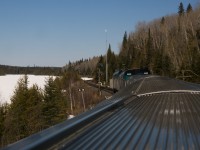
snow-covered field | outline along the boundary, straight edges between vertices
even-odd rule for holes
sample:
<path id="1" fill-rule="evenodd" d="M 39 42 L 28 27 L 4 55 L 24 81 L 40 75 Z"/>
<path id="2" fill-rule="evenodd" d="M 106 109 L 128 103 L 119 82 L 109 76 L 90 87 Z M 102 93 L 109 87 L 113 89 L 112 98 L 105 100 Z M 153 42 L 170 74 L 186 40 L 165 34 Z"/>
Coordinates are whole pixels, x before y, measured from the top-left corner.
<path id="1" fill-rule="evenodd" d="M 10 99 L 12 96 L 15 89 L 20 78 L 21 78 L 25 75 L 7 75 L 3 76 L 0 76 L 0 103 L 6 103 L 4 102 L 10 103 Z M 28 87 L 30 87 L 34 84 L 36 84 L 42 89 L 44 89 L 45 82 L 49 77 L 50 76 L 33 75 L 27 75 L 28 77 Z"/>

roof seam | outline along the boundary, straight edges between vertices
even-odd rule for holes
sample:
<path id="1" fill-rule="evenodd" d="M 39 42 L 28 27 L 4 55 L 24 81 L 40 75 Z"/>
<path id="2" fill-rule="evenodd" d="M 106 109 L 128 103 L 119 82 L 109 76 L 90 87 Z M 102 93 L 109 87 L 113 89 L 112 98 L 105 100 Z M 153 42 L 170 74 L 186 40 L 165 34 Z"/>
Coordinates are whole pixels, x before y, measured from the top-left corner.
<path id="1" fill-rule="evenodd" d="M 140 97 L 145 96 L 149 96 L 157 94 L 161 94 L 172 93 L 185 93 L 196 94 L 200 94 L 200 91 L 190 90 L 171 90 L 169 91 L 163 91 L 151 92 L 142 94 L 138 94 L 135 96 Z"/>

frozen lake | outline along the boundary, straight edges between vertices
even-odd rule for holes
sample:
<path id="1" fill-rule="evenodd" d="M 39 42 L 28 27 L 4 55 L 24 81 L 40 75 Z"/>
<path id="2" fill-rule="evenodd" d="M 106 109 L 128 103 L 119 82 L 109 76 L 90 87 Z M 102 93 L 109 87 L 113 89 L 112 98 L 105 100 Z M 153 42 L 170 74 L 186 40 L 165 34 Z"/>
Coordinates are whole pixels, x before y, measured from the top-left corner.
<path id="1" fill-rule="evenodd" d="M 3 76 L 0 76 L 0 103 L 6 103 L 4 102 L 10 103 L 10 99 L 12 96 L 15 89 L 20 78 L 21 78 L 25 75 L 7 75 Z M 30 87 L 34 84 L 37 84 L 39 88 L 44 89 L 45 82 L 49 77 L 50 76 L 34 75 L 27 75 L 28 77 L 28 87 Z"/>

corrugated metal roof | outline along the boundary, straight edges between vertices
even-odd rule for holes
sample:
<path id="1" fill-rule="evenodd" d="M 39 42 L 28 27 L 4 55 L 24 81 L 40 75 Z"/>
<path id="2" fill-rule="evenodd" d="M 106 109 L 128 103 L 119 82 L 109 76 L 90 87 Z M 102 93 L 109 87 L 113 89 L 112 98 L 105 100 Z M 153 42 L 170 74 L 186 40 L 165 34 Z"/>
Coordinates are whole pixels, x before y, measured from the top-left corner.
<path id="1" fill-rule="evenodd" d="M 110 99 L 103 102 L 93 109 L 86 112 L 68 121 L 64 122 L 21 141 L 7 148 L 9 149 L 30 149 L 44 148 L 59 149 L 84 149 L 88 150 L 89 149 L 200 149 L 200 85 L 169 78 L 156 76 L 138 76 L 129 81 L 129 85 L 117 93 Z"/>
<path id="2" fill-rule="evenodd" d="M 152 92 L 160 91 L 164 91 L 181 90 L 188 90 L 199 91 L 200 89 L 200 85 L 187 82 L 181 81 L 176 79 L 166 78 L 168 77 L 149 76 L 151 77 L 144 78 L 141 82 L 141 86 L 139 90 L 135 92 L 137 93 L 135 94 L 140 94 Z"/>
<path id="3" fill-rule="evenodd" d="M 63 148 L 72 149 L 200 149 L 200 94 L 198 93 L 200 89 L 200 85 L 184 82 L 179 80 L 156 76 L 150 76 L 145 78 L 137 80 L 132 84 L 123 90 L 121 94 L 127 94 L 131 92 L 133 95 L 129 99 L 125 101 L 124 105 L 120 107 L 116 111 L 99 122 L 91 126 L 80 134 L 75 136 L 73 140 L 64 142 Z M 146 95 L 139 97 L 136 95 L 146 93 L 157 92 L 159 91 L 169 91 L 169 92 Z M 197 93 L 189 93 L 185 91 L 197 91 Z M 172 92 L 177 91 L 179 92 Z"/>
<path id="4" fill-rule="evenodd" d="M 200 94 L 176 93 L 170 93 L 166 94 L 158 94 L 150 96 L 137 97 L 135 98 L 134 96 L 130 98 L 128 103 L 121 107 L 110 116 L 108 116 L 104 119 L 90 127 L 84 132 L 77 136 L 74 140 L 64 144 L 64 148 L 71 149 L 200 149 Z"/>

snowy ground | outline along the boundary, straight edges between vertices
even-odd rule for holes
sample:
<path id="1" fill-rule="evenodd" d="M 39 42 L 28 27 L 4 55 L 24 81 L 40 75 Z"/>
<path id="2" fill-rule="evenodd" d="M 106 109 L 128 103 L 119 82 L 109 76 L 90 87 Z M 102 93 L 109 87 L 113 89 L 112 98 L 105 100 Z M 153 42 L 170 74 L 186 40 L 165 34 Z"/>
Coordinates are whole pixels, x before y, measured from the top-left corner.
<path id="1" fill-rule="evenodd" d="M 10 103 L 10 99 L 12 96 L 15 88 L 20 78 L 21 78 L 25 75 L 7 75 L 3 76 L 0 76 L 0 103 L 6 103 L 4 102 Z M 36 84 L 42 89 L 44 89 L 45 82 L 49 77 L 50 76 L 45 76 L 37 75 L 39 76 L 33 75 L 28 75 L 28 87 L 30 87 L 34 84 Z"/>

